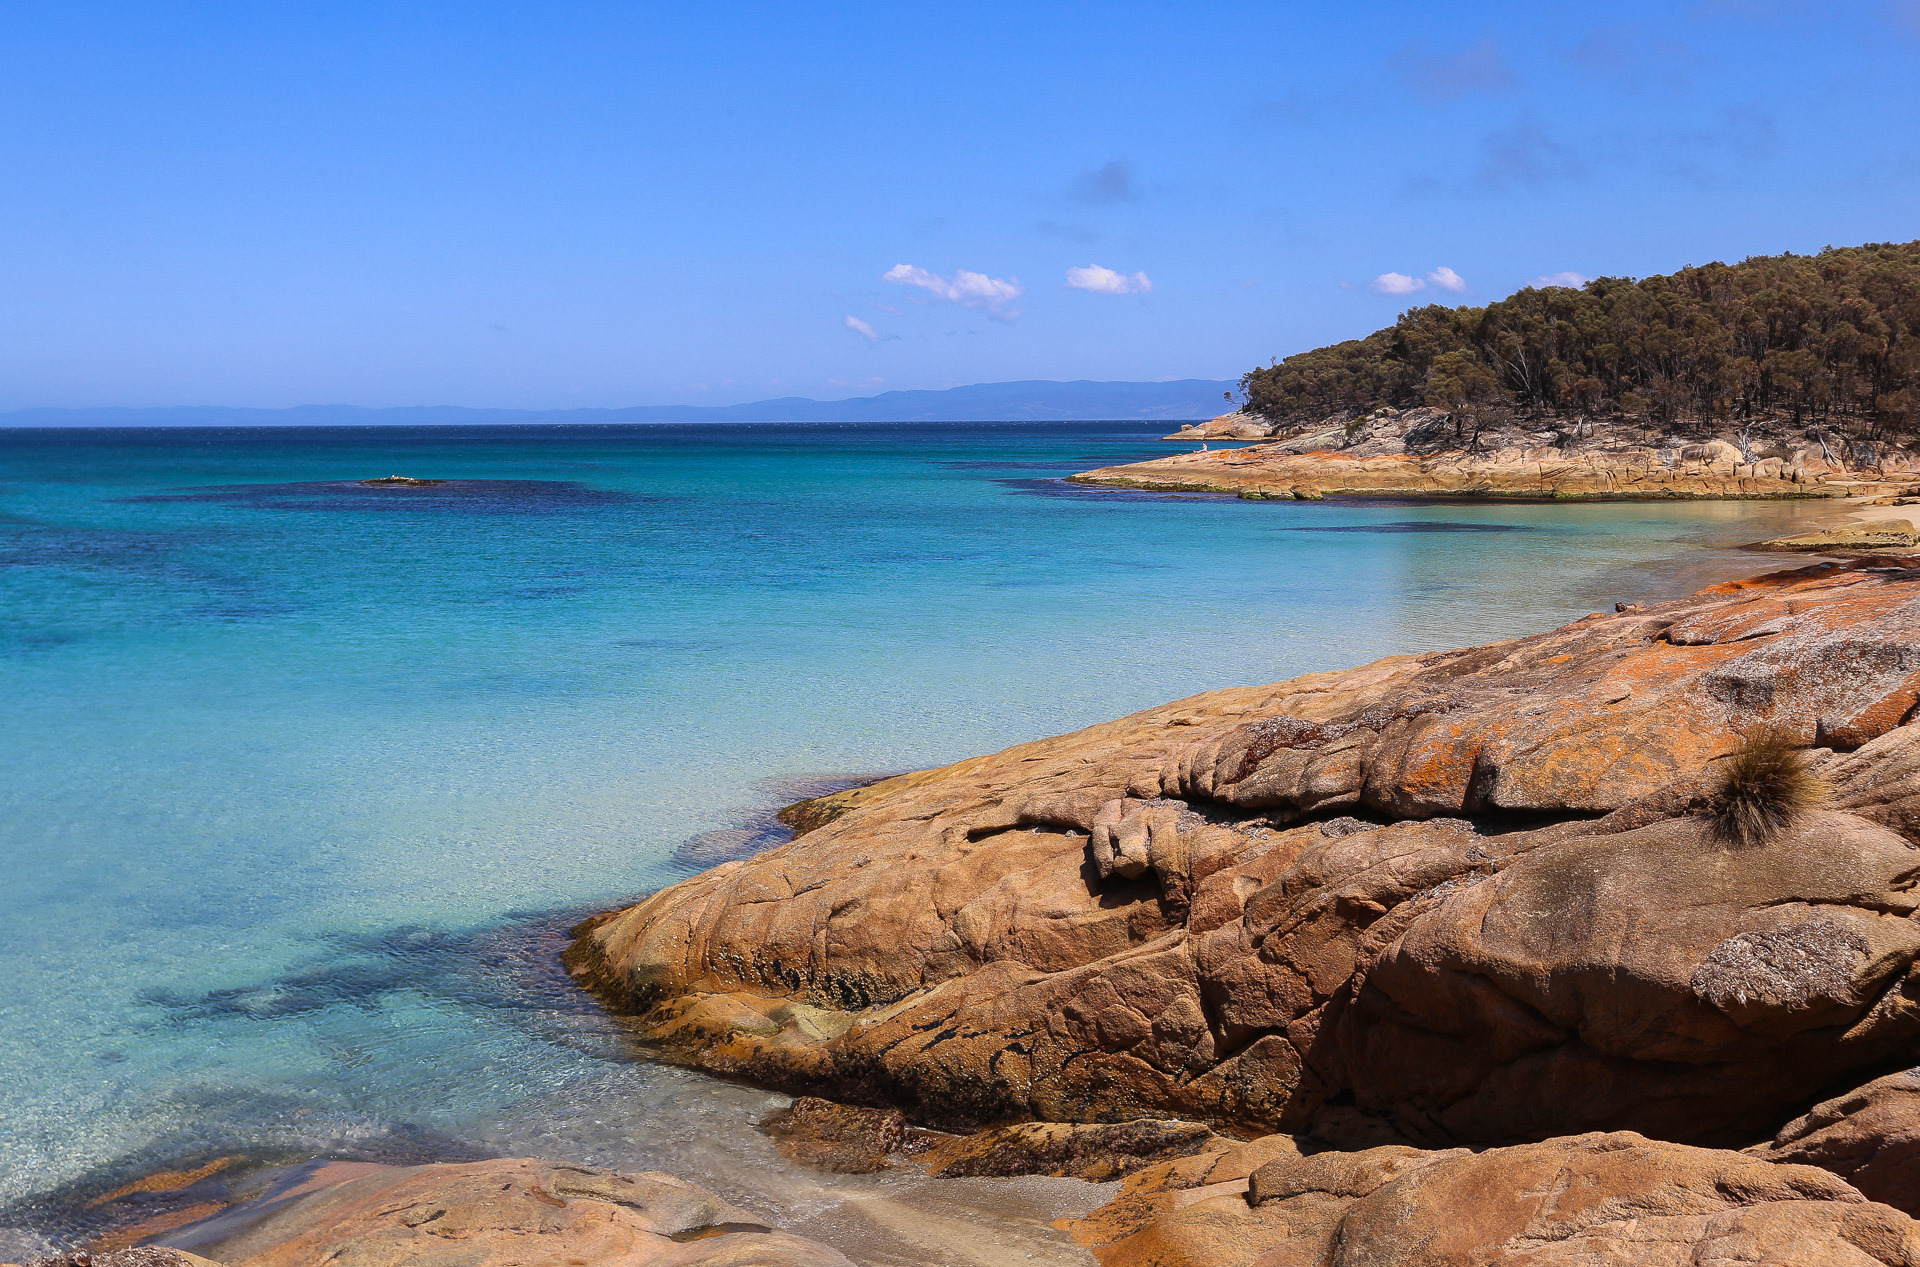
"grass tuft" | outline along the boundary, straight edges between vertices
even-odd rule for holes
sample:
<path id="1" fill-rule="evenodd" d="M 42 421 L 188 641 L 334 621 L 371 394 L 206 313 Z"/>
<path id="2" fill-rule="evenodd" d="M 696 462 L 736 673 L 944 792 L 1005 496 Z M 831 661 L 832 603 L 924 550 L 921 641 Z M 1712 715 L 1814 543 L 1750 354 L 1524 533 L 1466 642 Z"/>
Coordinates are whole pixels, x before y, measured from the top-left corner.
<path id="1" fill-rule="evenodd" d="M 1793 826 L 1807 812 L 1823 802 L 1827 787 L 1812 773 L 1806 752 L 1786 731 L 1770 726 L 1751 731 L 1719 770 L 1720 783 L 1711 798 L 1708 811 L 1714 836 L 1726 844 L 1750 846 L 1768 843 Z"/>

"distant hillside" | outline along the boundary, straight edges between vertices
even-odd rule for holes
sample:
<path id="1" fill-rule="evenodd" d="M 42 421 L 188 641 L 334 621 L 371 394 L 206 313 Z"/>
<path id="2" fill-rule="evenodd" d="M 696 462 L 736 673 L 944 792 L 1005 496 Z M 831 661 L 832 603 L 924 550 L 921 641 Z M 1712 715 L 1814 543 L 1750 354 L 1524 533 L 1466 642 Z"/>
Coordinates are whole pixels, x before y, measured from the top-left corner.
<path id="1" fill-rule="evenodd" d="M 825 402 L 796 397 L 731 406 L 654 406 L 536 411 L 434 407 L 371 409 L 348 406 L 305 406 L 286 410 L 213 407 L 39 409 L 0 414 L 0 427 L 148 426 L 605 424 L 693 422 L 887 422 L 1162 420 L 1205 419 L 1223 411 L 1223 394 L 1237 385 L 1230 381 L 1186 379 L 1168 382 L 1029 381 L 973 385 L 944 390 L 893 391 L 870 397 Z"/>
<path id="2" fill-rule="evenodd" d="M 1468 419 L 1499 417 L 1630 419 L 1650 428 L 1706 432 L 1734 421 L 1765 417 L 1849 428 L 1867 436 L 1920 434 L 1920 242 L 1827 249 L 1817 255 L 1753 257 L 1733 265 L 1715 263 L 1643 279 L 1599 278 L 1580 288 L 1527 288 L 1485 307 L 1422 306 L 1369 336 L 1296 355 L 1243 376 L 1248 410 L 1272 423 L 1303 425 L 1341 413 L 1358 417 L 1378 408 L 1429 405 Z"/>

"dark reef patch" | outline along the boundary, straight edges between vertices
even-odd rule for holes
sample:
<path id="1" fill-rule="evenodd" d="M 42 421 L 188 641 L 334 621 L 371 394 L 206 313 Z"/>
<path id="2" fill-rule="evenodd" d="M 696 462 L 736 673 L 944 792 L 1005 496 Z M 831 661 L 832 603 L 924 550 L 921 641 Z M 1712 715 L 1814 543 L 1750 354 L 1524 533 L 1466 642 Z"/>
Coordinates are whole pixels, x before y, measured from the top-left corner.
<path id="1" fill-rule="evenodd" d="M 1094 500 L 1106 502 L 1158 502 L 1203 500 L 1212 501 L 1238 501 L 1237 495 L 1206 492 L 1176 492 L 1074 484 L 1063 478 L 1032 479 L 1001 479 L 994 482 L 1017 493 L 1045 497 Z"/>
<path id="2" fill-rule="evenodd" d="M 699 833 L 686 840 L 673 854 L 674 862 L 687 868 L 689 874 L 729 861 L 750 857 L 794 839 L 792 825 L 781 820 L 779 813 L 795 804 L 879 781 L 890 774 L 838 774 L 765 779 L 755 787 L 768 798 L 754 809 L 740 812 L 734 826 Z"/>
<path id="3" fill-rule="evenodd" d="M 632 502 L 661 500 L 565 481 L 478 479 L 455 479 L 427 486 L 407 485 L 372 486 L 360 481 L 316 481 L 212 486 L 175 494 L 155 494 L 119 499 L 129 503 L 215 503 L 270 510 L 359 512 L 409 512 L 506 515 L 553 514 Z"/>
<path id="4" fill-rule="evenodd" d="M 1396 521 L 1379 524 L 1335 526 L 1305 526 L 1289 528 L 1285 530 L 1304 532 L 1392 534 L 1403 533 L 1499 533 L 1536 531 L 1532 526 L 1520 525 L 1431 521 Z"/>

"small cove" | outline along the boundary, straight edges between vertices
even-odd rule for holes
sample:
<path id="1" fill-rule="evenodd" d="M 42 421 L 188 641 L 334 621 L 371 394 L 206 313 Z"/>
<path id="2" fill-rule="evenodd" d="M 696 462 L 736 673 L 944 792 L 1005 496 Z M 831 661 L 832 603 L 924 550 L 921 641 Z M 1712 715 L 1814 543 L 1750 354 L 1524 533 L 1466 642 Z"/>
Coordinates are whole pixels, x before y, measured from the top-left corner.
<path id="1" fill-rule="evenodd" d="M 674 1171 L 820 1232 L 844 1226 L 859 1202 L 950 1201 L 906 1176 L 829 1181 L 780 1164 L 750 1125 L 776 1097 L 632 1060 L 619 1026 L 556 976 L 551 955 L 564 924 L 771 839 L 767 813 L 821 776 L 928 766 L 1205 690 L 1544 629 L 1598 608 L 1773 566 L 1731 549 L 1817 512 L 1809 504 L 1284 504 L 1086 489 L 1059 482 L 1072 470 L 1162 454 L 1161 423 L 918 426 L 489 428 L 0 433 L 0 678 L 11 716 L 0 739 L 4 978 L 0 1166 L 13 1250 L 52 1230 L 49 1194 L 223 1151 L 416 1157 L 469 1148 Z M 1031 1184 L 965 1207 L 1000 1233 L 1067 1197 Z M 394 473 L 450 480 L 434 489 L 363 488 L 354 481 Z"/>

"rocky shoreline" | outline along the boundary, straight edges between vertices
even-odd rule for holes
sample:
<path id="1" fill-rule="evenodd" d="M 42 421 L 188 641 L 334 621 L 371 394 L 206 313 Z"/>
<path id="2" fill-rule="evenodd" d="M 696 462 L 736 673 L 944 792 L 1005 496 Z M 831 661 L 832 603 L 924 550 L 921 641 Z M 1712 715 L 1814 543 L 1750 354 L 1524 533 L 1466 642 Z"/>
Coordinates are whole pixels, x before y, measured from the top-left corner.
<path id="1" fill-rule="evenodd" d="M 1075 483 L 1123 488 L 1228 493 L 1251 499 L 1315 500 L 1326 497 L 1487 497 L 1544 500 L 1790 499 L 1892 496 L 1920 489 L 1920 458 L 1888 443 L 1837 454 L 1819 431 L 1719 438 L 1650 437 L 1642 442 L 1551 429 L 1533 432 L 1512 424 L 1499 431 L 1465 433 L 1442 411 L 1425 408 L 1402 411 L 1384 409 L 1362 418 L 1334 420 L 1296 436 L 1228 449 L 1202 450 L 1069 475 Z M 1243 415 L 1229 415 L 1167 440 L 1248 439 L 1257 435 L 1257 423 Z"/>
<path id="2" fill-rule="evenodd" d="M 826 820 L 788 846 L 705 873 L 580 927 L 568 962 L 669 1059 L 955 1128 L 1024 1119 L 1090 1122 L 1173 1117 L 1215 1126 L 1221 1162 L 1159 1162 L 1075 1231 L 1105 1263 L 1693 1261 L 1795 1244 L 1802 1262 L 1920 1263 L 1912 1061 L 1920 1029 L 1920 722 L 1920 568 L 1871 557 L 1716 586 L 1687 599 L 1597 615 L 1545 635 L 1195 697 L 1082 731 L 838 794 Z M 1720 835 L 1715 816 L 1745 749 L 1764 733 L 1802 761 L 1821 802 L 1751 840 Z"/>
<path id="3" fill-rule="evenodd" d="M 934 1175 L 1054 1175 L 1123 1183 L 1103 1207 L 1061 1223 L 1105 1267 L 1391 1263 L 1920 1263 L 1920 777 L 1920 567 L 1907 557 L 1869 556 L 1717 585 L 1680 601 L 1625 606 L 1537 636 L 1201 695 L 1007 751 L 828 793 L 782 812 L 795 840 L 719 866 L 575 928 L 564 959 L 574 978 L 624 1015 L 649 1055 L 809 1096 L 767 1124 L 787 1155 L 855 1173 L 910 1164 Z M 203 1257 L 99 1246 L 98 1267 L 591 1263 L 811 1265 L 852 1261 L 672 1176 L 509 1158 L 422 1166 L 321 1165 L 162 1240 Z"/>

